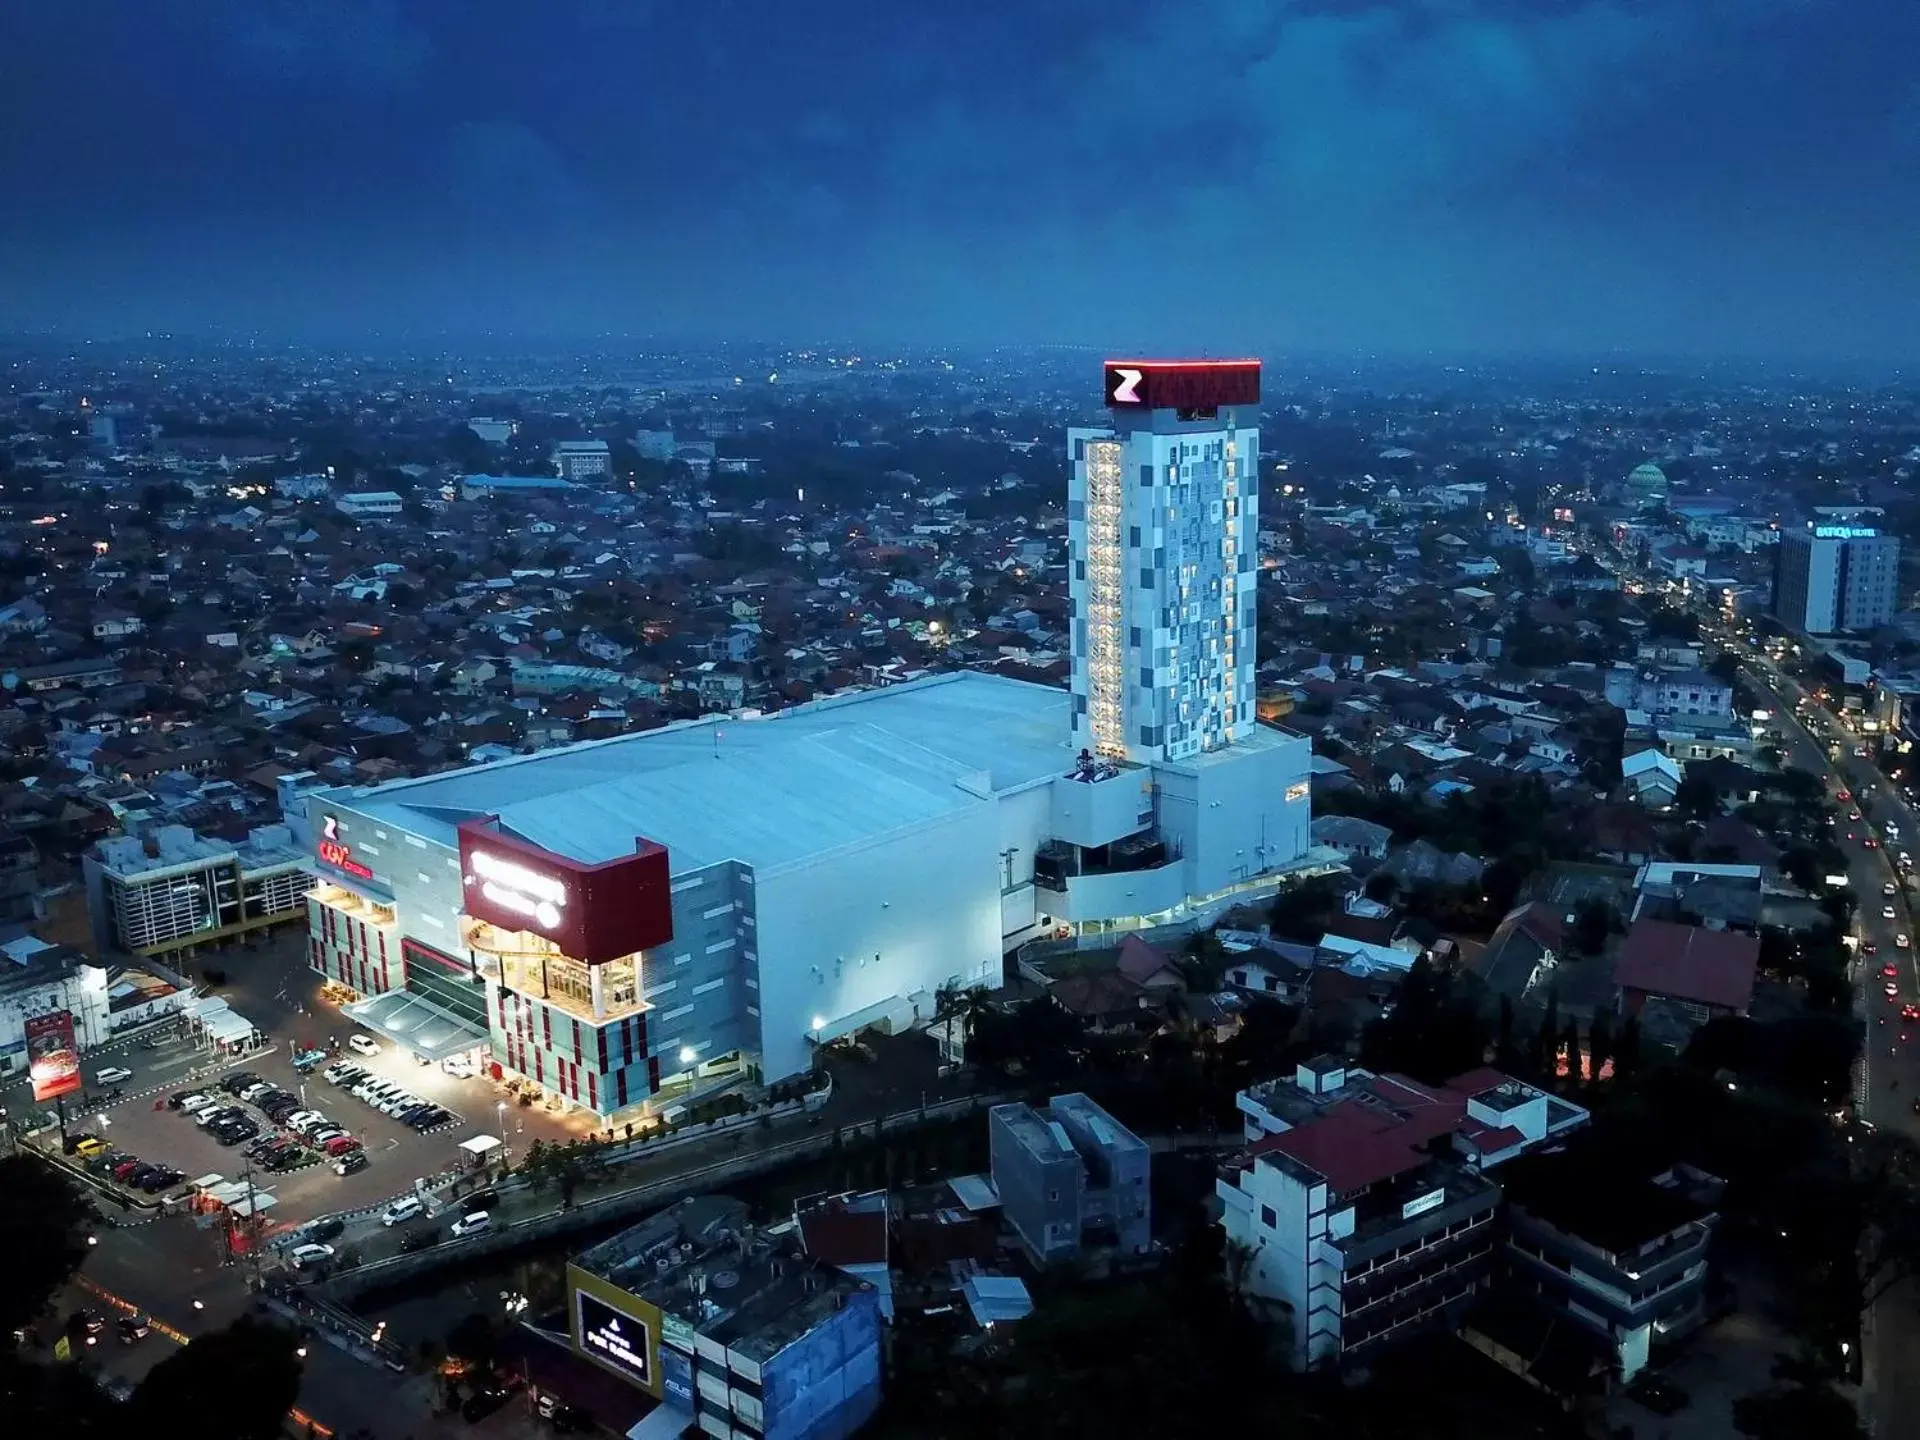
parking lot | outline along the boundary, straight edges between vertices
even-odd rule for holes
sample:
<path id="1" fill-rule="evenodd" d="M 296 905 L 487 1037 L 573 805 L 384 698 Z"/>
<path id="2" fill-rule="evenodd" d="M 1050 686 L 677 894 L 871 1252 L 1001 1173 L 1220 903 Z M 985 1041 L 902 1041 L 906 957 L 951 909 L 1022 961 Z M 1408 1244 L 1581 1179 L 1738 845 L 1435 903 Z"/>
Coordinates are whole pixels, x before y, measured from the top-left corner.
<path id="1" fill-rule="evenodd" d="M 134 1039 L 86 1052 L 87 1107 L 68 1099 L 68 1133 L 88 1137 L 127 1157 L 175 1171 L 188 1182 L 212 1174 L 239 1181 L 251 1163 L 256 1191 L 272 1196 L 270 1219 L 277 1227 L 334 1211 L 376 1206 L 411 1189 L 415 1180 L 460 1167 L 460 1142 L 487 1133 L 503 1139 L 511 1158 L 535 1139 L 566 1139 L 587 1133 L 586 1116 L 560 1116 L 539 1105 L 522 1107 L 501 1085 L 483 1077 L 460 1078 L 417 1060 L 380 1039 L 378 1053 L 367 1057 L 349 1050 L 358 1028 L 322 997 L 319 978 L 305 967 L 302 936 L 286 936 L 219 960 L 228 982 L 219 991 L 268 1038 L 265 1050 L 229 1060 L 190 1038 Z M 305 1140 L 280 1156 L 247 1153 L 275 1138 L 297 1139 L 257 1104 L 220 1089 L 220 1081 L 241 1071 L 284 1094 L 277 1120 L 289 1119 L 288 1099 L 301 1111 L 317 1111 L 365 1153 L 366 1166 L 343 1176 Z M 337 1062 L 346 1062 L 447 1113 L 424 1132 L 329 1082 L 324 1073 Z M 200 1093 L 240 1112 L 255 1133 L 236 1132 L 230 1145 L 170 1101 Z M 305 1071 L 295 1069 L 295 1056 L 318 1049 L 327 1059 Z M 108 1068 L 132 1072 L 114 1086 L 97 1086 L 95 1077 Z M 184 1182 L 129 1198 L 180 1193 Z M 98 1153 L 91 1157 L 97 1176 L 106 1162 Z"/>

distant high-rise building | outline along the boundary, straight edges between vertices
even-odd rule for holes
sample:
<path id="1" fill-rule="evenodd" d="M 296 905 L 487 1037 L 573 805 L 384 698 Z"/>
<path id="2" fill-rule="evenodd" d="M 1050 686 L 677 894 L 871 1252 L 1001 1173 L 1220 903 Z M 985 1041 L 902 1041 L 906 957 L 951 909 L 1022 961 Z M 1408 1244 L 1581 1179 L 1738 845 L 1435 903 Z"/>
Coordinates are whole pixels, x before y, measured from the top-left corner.
<path id="1" fill-rule="evenodd" d="M 610 447 L 605 440 L 560 441 L 550 456 L 559 478 L 576 482 L 590 480 L 607 475 L 610 469 Z"/>
<path id="2" fill-rule="evenodd" d="M 1139 763 L 1166 762 L 1221 748 L 1250 734 L 1256 725 L 1254 690 L 1259 361 L 1160 362 L 1109 362 L 1104 372 L 1111 427 L 1070 429 L 1069 537 L 1071 556 L 1073 726 L 1075 743 L 1100 757 Z"/>
<path id="3" fill-rule="evenodd" d="M 1773 613 L 1782 623 L 1803 634 L 1820 635 L 1873 629 L 1890 621 L 1897 608 L 1900 543 L 1898 537 L 1881 533 L 1872 526 L 1856 524 L 1811 524 L 1800 530 L 1782 530 L 1776 554 L 1773 587 Z"/>

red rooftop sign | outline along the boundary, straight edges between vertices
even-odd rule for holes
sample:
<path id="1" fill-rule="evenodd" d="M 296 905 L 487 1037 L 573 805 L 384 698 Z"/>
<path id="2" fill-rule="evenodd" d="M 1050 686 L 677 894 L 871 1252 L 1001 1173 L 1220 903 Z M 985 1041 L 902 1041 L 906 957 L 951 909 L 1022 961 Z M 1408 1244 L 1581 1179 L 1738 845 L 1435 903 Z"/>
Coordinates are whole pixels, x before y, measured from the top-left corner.
<path id="1" fill-rule="evenodd" d="M 669 859 L 665 846 L 637 837 L 635 854 L 589 866 L 504 833 L 494 818 L 465 821 L 458 828 L 465 914 L 511 932 L 525 931 L 552 941 L 565 955 L 589 964 L 602 963 L 666 943 L 673 938 Z"/>
<path id="2" fill-rule="evenodd" d="M 1259 403 L 1260 360 L 1187 361 L 1118 360 L 1106 362 L 1104 393 L 1107 407 L 1121 409 L 1160 409 L 1213 410 L 1222 406 L 1251 405 Z"/>

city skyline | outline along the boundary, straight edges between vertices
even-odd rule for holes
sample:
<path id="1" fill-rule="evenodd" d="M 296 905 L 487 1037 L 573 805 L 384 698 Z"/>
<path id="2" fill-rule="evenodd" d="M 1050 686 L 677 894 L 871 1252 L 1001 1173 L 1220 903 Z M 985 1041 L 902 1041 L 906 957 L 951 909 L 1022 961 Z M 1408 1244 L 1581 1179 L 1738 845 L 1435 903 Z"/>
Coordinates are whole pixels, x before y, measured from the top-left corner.
<path id="1" fill-rule="evenodd" d="M 1908 359 L 1920 304 L 1907 281 L 1920 94 L 1902 68 L 1920 17 L 1887 3 L 1827 14 L 1803 4 L 1393 3 L 1269 5 L 976 7 L 950 21 L 848 3 L 796 13 L 748 3 L 690 11 L 592 0 L 490 14 L 484 27 L 454 25 L 402 0 L 357 0 L 320 14 L 292 4 L 212 4 L 168 12 L 108 0 L 83 14 L 16 7 L 0 20 L 0 45 L 34 58 L 0 102 L 0 184 L 34 219 L 0 233 L 0 328 L 104 334 L 251 330 L 306 341 L 405 332 L 869 337 L 876 343 L 1108 343 L 1159 353 L 1349 351 Z"/>

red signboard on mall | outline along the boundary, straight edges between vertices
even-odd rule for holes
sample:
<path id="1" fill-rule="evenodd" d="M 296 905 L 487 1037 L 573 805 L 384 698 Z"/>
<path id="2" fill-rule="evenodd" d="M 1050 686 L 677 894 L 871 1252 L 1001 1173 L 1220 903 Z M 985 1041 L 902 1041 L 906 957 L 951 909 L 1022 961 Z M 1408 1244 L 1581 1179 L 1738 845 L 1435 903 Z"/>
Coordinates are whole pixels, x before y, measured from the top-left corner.
<path id="1" fill-rule="evenodd" d="M 330 814 L 322 818 L 322 838 L 317 845 L 316 854 L 321 861 L 357 878 L 370 880 L 376 877 L 371 867 L 353 857 L 350 847 L 339 839 L 338 818 Z"/>
<path id="2" fill-rule="evenodd" d="M 1104 393 L 1107 407 L 1119 409 L 1167 409 L 1209 411 L 1225 406 L 1254 405 L 1260 401 L 1260 360 L 1184 361 L 1119 360 L 1106 362 Z"/>
<path id="3" fill-rule="evenodd" d="M 77 1091 L 83 1086 L 72 1014 L 65 1010 L 56 1010 L 27 1018 L 23 1027 L 33 1099 L 39 1104 Z"/>
<path id="4" fill-rule="evenodd" d="M 465 915 L 509 931 L 525 931 L 552 941 L 564 954 L 587 963 L 602 963 L 666 943 L 673 937 L 669 859 L 666 847 L 636 836 L 634 854 L 593 865 L 577 861 L 505 833 L 494 818 L 467 821 L 458 826 Z"/>

